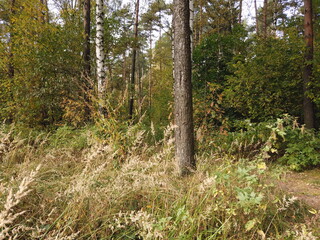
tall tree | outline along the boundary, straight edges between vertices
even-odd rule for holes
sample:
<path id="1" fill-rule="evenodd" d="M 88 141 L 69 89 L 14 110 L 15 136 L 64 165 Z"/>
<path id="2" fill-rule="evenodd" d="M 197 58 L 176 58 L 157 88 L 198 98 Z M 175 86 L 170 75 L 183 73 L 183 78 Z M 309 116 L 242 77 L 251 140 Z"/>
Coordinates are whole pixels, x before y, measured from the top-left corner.
<path id="1" fill-rule="evenodd" d="M 312 17 L 313 15 L 312 6 L 312 0 L 304 0 L 304 34 L 306 45 L 305 59 L 305 63 L 303 75 L 303 89 L 304 95 L 303 104 L 304 122 L 307 128 L 314 128 L 315 119 L 314 112 L 314 108 L 313 103 L 308 94 L 310 89 L 310 85 L 313 71 L 313 25 Z"/>
<path id="2" fill-rule="evenodd" d="M 104 31 L 103 24 L 104 26 L 104 21 L 103 0 L 96 0 L 96 57 L 97 73 L 98 91 L 99 111 L 102 116 L 106 116 L 106 110 L 104 106 L 104 101 L 106 89 L 105 68 L 104 63 L 105 59 L 104 46 L 103 39 Z"/>
<path id="3" fill-rule="evenodd" d="M 91 20 L 90 16 L 91 8 L 91 0 L 84 0 L 83 3 L 83 23 L 84 31 L 83 58 L 83 76 L 84 82 L 83 84 L 85 88 L 84 97 L 85 102 L 86 106 L 85 107 L 85 114 L 87 119 L 89 119 L 90 113 L 90 109 L 89 104 L 90 102 L 89 91 L 91 88 L 89 81 L 88 81 L 91 74 L 91 70 L 90 61 L 91 57 L 90 48 L 90 36 Z"/>
<path id="4" fill-rule="evenodd" d="M 257 0 L 254 0 L 255 15 L 256 30 L 256 34 L 259 35 L 259 26 L 258 11 L 257 4 Z"/>
<path id="5" fill-rule="evenodd" d="M 129 119 L 132 119 L 133 115 L 134 105 L 135 85 L 135 81 L 136 63 L 137 48 L 138 42 L 138 34 L 139 14 L 139 0 L 136 1 L 135 17 L 134 34 L 134 38 L 132 56 L 132 62 L 131 75 L 131 79 L 129 89 L 130 94 L 129 95 Z"/>
<path id="6" fill-rule="evenodd" d="M 49 13 L 48 4 L 47 0 L 40 0 L 42 11 L 42 17 L 41 17 L 43 22 L 49 23 Z"/>
<path id="7" fill-rule="evenodd" d="M 194 155 L 194 135 L 193 116 L 192 97 L 191 74 L 191 45 L 190 36 L 191 32 L 190 25 L 190 17 L 189 0 L 174 0 L 174 13 L 173 17 L 174 31 L 174 116 L 176 128 L 175 129 L 175 155 L 178 162 L 179 170 L 181 175 L 185 175 L 191 172 L 196 166 Z"/>
<path id="8" fill-rule="evenodd" d="M 241 0 L 239 2 L 239 22 L 241 25 L 242 21 L 242 9 L 243 1 Z"/>
<path id="9" fill-rule="evenodd" d="M 84 27 L 84 47 L 83 52 L 84 72 L 84 76 L 89 78 L 91 69 L 90 68 L 90 30 L 91 20 L 90 15 L 91 5 L 91 1 L 89 0 L 84 0 L 83 5 L 83 11 L 84 23 L 83 21 Z"/>
<path id="10" fill-rule="evenodd" d="M 265 37 L 267 37 L 267 21 L 268 5 L 268 0 L 264 0 L 264 6 L 263 21 L 263 32 L 264 30 L 263 35 Z"/>

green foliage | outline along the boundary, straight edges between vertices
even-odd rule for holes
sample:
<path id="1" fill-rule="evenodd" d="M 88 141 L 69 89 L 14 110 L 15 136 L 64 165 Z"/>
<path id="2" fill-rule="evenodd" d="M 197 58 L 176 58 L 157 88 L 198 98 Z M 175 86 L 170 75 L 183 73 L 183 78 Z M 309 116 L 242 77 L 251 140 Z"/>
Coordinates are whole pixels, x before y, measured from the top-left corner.
<path id="1" fill-rule="evenodd" d="M 151 108 L 148 112 L 150 117 L 148 118 L 158 127 L 163 127 L 167 126 L 170 122 L 170 116 L 172 112 L 173 100 L 172 92 L 173 80 L 172 72 L 173 70 L 172 62 L 171 41 L 170 37 L 168 35 L 164 35 L 157 43 L 154 50 L 154 56 L 152 60 L 152 72 L 151 79 L 146 79 L 145 84 L 147 90 L 151 83 Z M 147 77 L 150 78 L 150 76 Z"/>
<path id="2" fill-rule="evenodd" d="M 277 119 L 276 123 L 266 126 L 271 129 L 271 134 L 263 150 L 264 152 L 268 152 L 272 154 L 276 154 L 279 158 L 276 160 L 279 162 L 289 166 L 290 169 L 299 171 L 307 168 L 319 166 L 320 162 L 320 150 L 319 146 L 320 140 L 319 136 L 312 130 L 308 130 L 303 127 L 305 126 L 300 127 L 296 119 L 289 116 L 285 116 L 281 119 Z M 267 153 L 266 158 L 271 157 Z"/>
<path id="3" fill-rule="evenodd" d="M 65 99 L 69 99 L 72 94 L 74 99 L 78 97 L 79 89 L 75 80 L 79 75 L 79 71 L 81 68 L 81 43 L 82 39 L 79 22 L 80 23 L 79 13 L 74 10 L 66 10 L 61 11 L 62 24 L 51 22 L 49 23 L 44 20 L 43 14 L 47 13 L 40 1 L 33 0 L 31 1 L 16 1 L 15 9 L 15 13 L 11 15 L 11 23 L 9 28 L 5 29 L 11 36 L 9 47 L 12 55 L 8 52 L 4 61 L 12 61 L 14 72 L 13 76 L 6 75 L 4 83 L 0 85 L 0 91 L 1 97 L 5 98 L 5 105 L 0 111 L 0 119 L 7 119 L 18 122 L 22 122 L 31 126 L 47 125 L 59 122 L 62 118 Z M 7 65 L 1 63 L 2 71 L 6 72 Z M 2 96 L 3 88 L 7 88 L 7 96 Z"/>
<path id="4" fill-rule="evenodd" d="M 279 162 L 287 165 L 293 170 L 299 171 L 314 167 L 320 166 L 320 139 L 319 135 L 314 133 L 313 131 L 308 130 L 304 130 L 298 129 L 300 130 L 292 131 L 287 134 L 286 138 L 287 144 L 284 155 L 280 159 L 279 157 Z"/>
<path id="5" fill-rule="evenodd" d="M 48 148 L 50 149 L 59 148 L 63 149 L 64 148 L 69 148 L 74 150 L 75 151 L 79 151 L 87 147 L 88 147 L 88 138 L 86 134 L 88 133 L 88 129 L 91 129 L 89 128 L 79 129 L 75 129 L 71 127 L 65 125 L 65 126 L 60 127 L 52 133 L 48 135 L 47 140 Z"/>
<path id="6" fill-rule="evenodd" d="M 228 78 L 227 88 L 225 92 L 227 104 L 244 117 L 259 120 L 266 120 L 271 117 L 279 116 L 280 114 L 287 113 L 296 116 L 300 115 L 302 107 L 302 81 L 303 45 L 302 39 L 296 37 L 297 33 L 293 31 L 289 34 L 286 33 L 283 38 L 277 38 L 257 39 L 255 44 L 251 45 L 250 49 L 245 57 L 240 60 L 236 58 L 230 66 L 235 75 L 230 75 Z"/>
<path id="7" fill-rule="evenodd" d="M 200 151 L 207 151 L 209 147 L 217 153 L 228 156 L 236 160 L 247 159 L 254 159 L 258 157 L 267 161 L 276 161 L 282 164 L 287 165 L 290 169 L 299 171 L 314 167 L 319 166 L 320 162 L 320 139 L 319 134 L 311 130 L 308 130 L 298 124 L 297 119 L 285 114 L 282 118 L 279 118 L 275 121 L 255 123 L 248 120 L 238 122 L 233 127 L 235 131 L 224 134 L 213 134 L 209 143 L 203 144 L 206 146 L 200 146 Z"/>
<path id="8" fill-rule="evenodd" d="M 220 124 L 224 121 L 225 115 L 224 115 L 226 108 L 224 103 L 223 105 L 223 92 L 226 85 L 226 77 L 232 73 L 228 67 L 228 65 L 234 57 L 244 54 L 246 42 L 244 42 L 247 32 L 240 26 L 236 26 L 232 32 L 221 34 L 212 34 L 203 39 L 199 45 L 194 49 L 193 56 L 193 79 L 195 118 L 196 125 L 206 124 L 213 125 Z"/>

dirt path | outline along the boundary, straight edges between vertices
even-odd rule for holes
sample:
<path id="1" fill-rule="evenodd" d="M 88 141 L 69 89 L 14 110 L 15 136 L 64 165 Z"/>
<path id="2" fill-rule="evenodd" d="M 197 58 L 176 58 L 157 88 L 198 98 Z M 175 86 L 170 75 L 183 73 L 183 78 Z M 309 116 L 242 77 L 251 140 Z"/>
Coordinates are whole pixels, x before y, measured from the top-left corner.
<path id="1" fill-rule="evenodd" d="M 279 187 L 284 191 L 295 196 L 316 210 L 320 210 L 320 168 L 312 170 L 306 171 L 300 173 L 292 172 L 286 174 L 279 182 Z"/>

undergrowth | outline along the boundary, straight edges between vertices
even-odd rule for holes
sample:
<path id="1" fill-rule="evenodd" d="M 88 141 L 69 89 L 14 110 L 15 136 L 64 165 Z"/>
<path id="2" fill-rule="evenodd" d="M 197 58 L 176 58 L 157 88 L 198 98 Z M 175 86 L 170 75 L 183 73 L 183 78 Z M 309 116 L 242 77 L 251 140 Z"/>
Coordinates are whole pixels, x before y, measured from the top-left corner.
<path id="1" fill-rule="evenodd" d="M 201 151 L 218 153 L 223 156 L 227 155 L 232 159 L 236 160 L 243 159 L 252 159 L 261 158 L 268 162 L 276 162 L 288 166 L 291 170 L 300 171 L 314 167 L 320 166 L 320 138 L 319 134 L 313 130 L 308 129 L 298 123 L 297 119 L 288 115 L 284 115 L 276 120 L 267 122 L 254 123 L 249 120 L 239 122 L 233 126 L 234 131 L 230 132 L 222 133 L 218 131 L 205 131 L 200 128 L 197 133 L 201 136 L 209 134 L 211 136 L 206 138 L 200 137 L 200 142 L 199 147 Z"/>
<path id="2" fill-rule="evenodd" d="M 148 130 L 140 123 L 133 126 L 120 125 L 111 121 L 105 121 L 97 125 L 78 130 L 65 126 L 52 133 L 40 133 L 36 135 L 18 135 L 13 127 L 3 126 L 0 132 L 0 239 L 315 239 L 319 237 L 316 226 L 319 213 L 310 211 L 293 196 L 285 196 L 274 187 L 272 179 L 279 175 L 267 166 L 266 161 L 277 141 L 273 141 L 270 135 L 263 140 L 246 142 L 243 131 L 239 138 L 232 136 L 232 150 L 217 149 L 210 151 L 199 151 L 197 158 L 197 170 L 190 176 L 183 178 L 179 177 L 174 158 L 173 126 L 169 126 L 164 130 L 163 139 L 157 141 L 152 130 Z M 252 149 L 256 153 L 247 155 Z M 278 132 L 277 137 L 282 135 Z"/>

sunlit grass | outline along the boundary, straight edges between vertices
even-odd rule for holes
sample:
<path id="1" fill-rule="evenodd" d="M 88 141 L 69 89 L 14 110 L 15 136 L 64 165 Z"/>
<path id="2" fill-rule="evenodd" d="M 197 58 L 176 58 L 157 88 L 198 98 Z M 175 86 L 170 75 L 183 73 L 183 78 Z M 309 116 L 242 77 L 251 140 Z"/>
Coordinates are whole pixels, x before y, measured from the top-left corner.
<path id="1" fill-rule="evenodd" d="M 50 135 L 42 134 L 38 136 L 23 139 L 9 131 L 2 131 L 0 141 L 2 148 L 0 170 L 0 239 L 16 238 L 21 239 L 316 239 L 316 228 L 315 215 L 308 212 L 306 207 L 290 196 L 283 196 L 273 185 L 274 171 L 268 168 L 264 162 L 257 157 L 249 161 L 245 159 L 236 162 L 227 155 L 211 153 L 199 153 L 197 170 L 190 176 L 183 178 L 179 177 L 174 158 L 174 142 L 172 136 L 172 125 L 165 129 L 164 139 L 153 144 L 147 143 L 148 134 L 153 134 L 134 125 L 120 132 L 115 131 L 108 135 L 100 129 L 88 128 L 79 132 L 66 128 Z M 103 138 L 96 133 L 105 133 Z"/>

